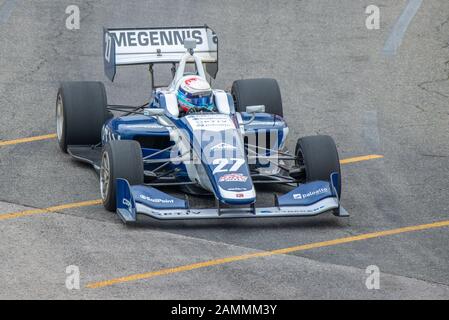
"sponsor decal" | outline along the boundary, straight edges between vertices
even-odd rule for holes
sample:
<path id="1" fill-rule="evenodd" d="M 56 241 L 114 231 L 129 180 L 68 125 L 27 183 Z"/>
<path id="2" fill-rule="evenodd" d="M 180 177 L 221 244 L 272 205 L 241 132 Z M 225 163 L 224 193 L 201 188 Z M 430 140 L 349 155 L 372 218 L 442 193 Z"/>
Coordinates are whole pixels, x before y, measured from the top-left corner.
<path id="1" fill-rule="evenodd" d="M 247 188 L 235 187 L 231 187 L 233 188 L 227 188 L 227 191 L 247 191 Z"/>
<path id="2" fill-rule="evenodd" d="M 117 47 L 150 47 L 154 46 L 158 47 L 165 46 L 183 46 L 184 40 L 186 38 L 192 38 L 196 40 L 198 45 L 203 44 L 205 35 L 201 29 L 187 29 L 183 30 L 149 30 L 109 31 Z"/>
<path id="3" fill-rule="evenodd" d="M 124 54 L 132 54 L 136 53 L 147 54 L 174 53 L 185 53 L 184 43 L 184 39 L 189 38 L 193 38 L 197 43 L 196 52 L 213 52 L 217 51 L 217 43 L 215 34 L 212 30 L 202 27 L 197 28 L 176 28 L 170 29 L 166 28 L 160 29 L 114 29 L 108 30 L 108 35 L 110 40 L 106 41 L 110 48 L 114 42 L 117 55 Z"/>
<path id="4" fill-rule="evenodd" d="M 234 124 L 228 115 L 210 115 L 206 116 L 185 116 L 193 131 L 197 130 L 220 131 L 236 129 Z"/>
<path id="5" fill-rule="evenodd" d="M 293 199 L 298 200 L 304 199 L 308 198 L 312 196 L 316 196 L 321 194 L 329 192 L 328 188 L 320 188 L 320 189 L 308 192 L 309 193 L 300 194 L 302 193 L 294 194 L 293 195 Z"/>
<path id="6" fill-rule="evenodd" d="M 132 206 L 131 202 L 127 199 L 123 199 L 122 203 L 126 206 L 127 206 L 129 211 L 132 211 Z"/>
<path id="7" fill-rule="evenodd" d="M 153 198 L 143 195 L 139 195 L 140 198 L 147 201 L 154 203 L 172 204 L 174 203 L 174 200 L 172 199 L 167 199 Z"/>
<path id="8" fill-rule="evenodd" d="M 160 129 L 164 128 L 165 129 L 162 125 L 156 124 L 145 124 L 141 123 L 143 124 L 119 124 L 118 126 L 118 130 L 134 129 L 136 130 L 140 129 L 144 130 L 147 129 Z"/>
<path id="9" fill-rule="evenodd" d="M 229 173 L 231 174 L 226 174 L 222 176 L 219 178 L 219 182 L 245 182 L 248 180 L 248 176 L 243 175 L 242 173 Z"/>

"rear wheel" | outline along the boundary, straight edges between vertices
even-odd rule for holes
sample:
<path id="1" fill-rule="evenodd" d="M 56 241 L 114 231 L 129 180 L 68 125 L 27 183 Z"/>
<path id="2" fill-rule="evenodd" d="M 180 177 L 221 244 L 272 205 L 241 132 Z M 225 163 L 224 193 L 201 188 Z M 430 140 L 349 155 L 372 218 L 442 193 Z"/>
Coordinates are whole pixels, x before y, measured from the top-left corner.
<path id="1" fill-rule="evenodd" d="M 95 145 L 100 143 L 102 126 L 112 115 L 107 109 L 107 99 L 104 84 L 100 82 L 63 82 L 58 91 L 56 105 L 56 121 L 57 137 L 60 148 L 63 152 L 67 152 L 67 146 L 72 145 Z"/>
<path id="2" fill-rule="evenodd" d="M 298 139 L 295 152 L 297 159 L 296 165 L 299 167 L 304 167 L 305 171 L 306 182 L 317 181 L 315 180 L 330 181 L 330 175 L 335 172 L 339 174 L 338 186 L 339 198 L 341 194 L 341 173 L 338 152 L 334 141 L 330 136 L 322 135 L 315 136 L 309 136 Z"/>
<path id="3" fill-rule="evenodd" d="M 103 204 L 106 209 L 110 211 L 116 211 L 116 179 L 120 178 L 125 179 L 129 182 L 130 185 L 136 185 L 143 184 L 144 180 L 144 172 L 142 154 L 141 148 L 139 143 L 133 140 L 114 140 L 107 143 L 104 147 L 102 153 L 100 173 L 100 190 Z"/>
<path id="4" fill-rule="evenodd" d="M 265 112 L 276 115 L 283 116 L 282 100 L 279 85 L 275 79 L 265 78 L 253 79 L 237 80 L 233 83 L 231 92 L 235 103 L 235 108 L 237 112 L 245 112 L 247 106 L 260 105 L 265 105 Z"/>

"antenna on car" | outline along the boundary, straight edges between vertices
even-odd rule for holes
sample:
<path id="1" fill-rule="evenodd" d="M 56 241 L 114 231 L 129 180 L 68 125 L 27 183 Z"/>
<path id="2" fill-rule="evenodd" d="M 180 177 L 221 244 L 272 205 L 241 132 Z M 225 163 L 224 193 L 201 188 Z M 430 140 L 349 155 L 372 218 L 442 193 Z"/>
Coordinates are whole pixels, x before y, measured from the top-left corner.
<path id="1" fill-rule="evenodd" d="M 185 39 L 184 40 L 184 48 L 186 48 L 188 52 L 192 55 L 193 55 L 195 49 L 197 44 L 196 40 L 192 38 L 187 38 Z"/>

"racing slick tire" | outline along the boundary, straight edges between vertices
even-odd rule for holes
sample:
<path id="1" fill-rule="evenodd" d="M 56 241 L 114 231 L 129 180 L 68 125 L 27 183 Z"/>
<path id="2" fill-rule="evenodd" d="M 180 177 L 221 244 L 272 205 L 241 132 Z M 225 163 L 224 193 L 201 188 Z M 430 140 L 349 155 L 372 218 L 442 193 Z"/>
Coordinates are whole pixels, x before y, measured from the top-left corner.
<path id="1" fill-rule="evenodd" d="M 341 194 L 341 172 L 338 152 L 334 141 L 330 136 L 324 135 L 318 135 L 314 136 L 309 136 L 298 139 L 296 146 L 295 154 L 297 159 L 295 164 L 299 167 L 304 166 L 305 170 L 305 178 L 306 182 L 317 181 L 315 180 L 330 181 L 330 174 L 336 171 L 339 175 L 338 184 L 339 198 Z"/>
<path id="2" fill-rule="evenodd" d="M 275 79 L 267 78 L 262 78 L 258 79 L 247 79 L 234 81 L 232 86 L 231 93 L 233 97 L 235 105 L 235 110 L 238 112 L 245 112 L 247 106 L 260 105 L 265 105 L 265 112 L 283 117 L 283 111 L 281 94 L 279 86 Z"/>
<path id="3" fill-rule="evenodd" d="M 103 124 L 112 116 L 111 112 L 107 110 L 107 98 L 104 84 L 100 82 L 62 82 L 58 91 L 56 105 L 56 121 L 58 142 L 60 147 L 63 152 L 67 152 L 67 146 L 72 145 L 95 145 L 101 142 L 101 132 Z"/>
<path id="4" fill-rule="evenodd" d="M 103 204 L 106 209 L 110 211 L 116 211 L 116 179 L 120 178 L 125 179 L 129 182 L 130 185 L 136 185 L 143 184 L 144 180 L 144 170 L 141 146 L 137 141 L 131 140 L 114 140 L 107 143 L 103 148 L 101 159 L 100 176 L 100 190 Z"/>

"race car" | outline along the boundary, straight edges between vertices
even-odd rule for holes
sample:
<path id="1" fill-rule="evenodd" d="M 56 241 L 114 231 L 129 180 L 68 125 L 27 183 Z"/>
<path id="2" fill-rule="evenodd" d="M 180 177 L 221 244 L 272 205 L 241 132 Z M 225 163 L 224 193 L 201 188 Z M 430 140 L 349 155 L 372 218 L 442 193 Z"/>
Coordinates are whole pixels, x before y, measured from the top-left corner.
<path id="1" fill-rule="evenodd" d="M 340 206 L 341 188 L 341 177 L 339 157 L 335 143 L 330 136 L 309 136 L 298 139 L 294 155 L 286 149 L 288 126 L 284 118 L 280 90 L 276 80 L 267 78 L 236 80 L 230 92 L 211 88 L 210 84 L 218 73 L 218 39 L 214 31 L 207 26 L 200 27 L 104 29 L 104 63 L 106 76 L 113 82 L 117 66 L 136 65 L 147 65 L 150 73 L 151 98 L 141 106 L 108 105 L 104 83 L 98 82 L 62 82 L 57 95 L 56 110 L 57 139 L 61 150 L 76 159 L 91 164 L 99 176 L 100 193 L 105 209 L 116 212 L 125 223 L 137 221 L 138 213 L 162 220 L 313 216 L 326 212 L 342 217 L 349 214 Z M 272 206 L 261 207 L 256 204 L 256 185 L 280 184 L 289 186 L 289 191 L 281 195 L 274 193 Z M 155 85 L 153 67 L 157 64 L 168 65 L 173 73 L 171 83 L 163 86 Z M 215 198 L 215 207 L 202 209 L 191 207 L 188 195 L 211 197 Z M 173 186 L 187 195 L 183 198 L 177 197 L 166 190 Z"/>

